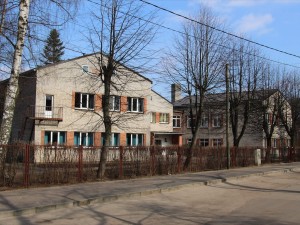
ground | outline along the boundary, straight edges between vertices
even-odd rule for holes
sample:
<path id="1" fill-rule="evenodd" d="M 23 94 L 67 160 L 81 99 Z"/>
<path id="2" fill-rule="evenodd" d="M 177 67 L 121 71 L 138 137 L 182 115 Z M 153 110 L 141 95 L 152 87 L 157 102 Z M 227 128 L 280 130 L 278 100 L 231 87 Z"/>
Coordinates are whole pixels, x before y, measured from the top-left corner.
<path id="1" fill-rule="evenodd" d="M 300 169 L 293 172 L 252 177 L 206 186 L 195 186 L 174 191 L 129 199 L 120 200 L 113 202 L 92 205 L 80 207 L 69 208 L 41 213 L 35 215 L 10 218 L 0 220 L 0 224 L 25 224 L 23 225 L 40 224 L 47 225 L 54 224 L 58 225 L 75 224 L 87 224 L 91 225 L 108 224 L 202 224 L 210 225 L 231 224 L 275 224 L 279 225 L 292 224 L 299 224 L 300 218 Z"/>

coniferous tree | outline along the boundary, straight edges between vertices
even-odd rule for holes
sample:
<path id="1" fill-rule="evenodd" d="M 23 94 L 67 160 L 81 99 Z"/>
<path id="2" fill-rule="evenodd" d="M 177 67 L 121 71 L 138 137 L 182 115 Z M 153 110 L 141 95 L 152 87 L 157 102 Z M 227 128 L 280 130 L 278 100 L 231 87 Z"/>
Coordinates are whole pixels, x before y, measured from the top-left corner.
<path id="1" fill-rule="evenodd" d="M 63 42 L 60 40 L 58 31 L 56 29 L 52 29 L 48 38 L 47 39 L 46 44 L 43 51 L 42 55 L 43 59 L 41 60 L 44 64 L 48 64 L 55 63 L 61 61 L 61 57 L 64 53 L 63 49 L 66 48 L 63 46 Z"/>

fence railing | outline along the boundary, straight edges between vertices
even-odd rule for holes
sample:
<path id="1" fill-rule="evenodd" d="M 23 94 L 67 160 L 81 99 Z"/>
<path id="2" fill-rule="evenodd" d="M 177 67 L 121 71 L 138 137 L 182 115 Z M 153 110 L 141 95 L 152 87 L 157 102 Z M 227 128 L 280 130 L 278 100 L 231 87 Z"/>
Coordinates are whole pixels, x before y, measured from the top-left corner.
<path id="1" fill-rule="evenodd" d="M 102 147 L 90 147 L 86 148 L 81 146 L 37 145 L 20 144 L 10 145 L 0 146 L 0 151 L 5 153 L 5 161 L 1 170 L 3 177 L 0 182 L 0 186 L 4 187 L 25 187 L 42 185 L 61 184 L 72 183 L 97 180 L 97 173 Z M 123 179 L 144 176 L 148 176 L 174 174 L 185 172 L 195 172 L 209 170 L 217 170 L 227 168 L 227 154 L 225 148 L 197 148 L 193 149 L 192 159 L 189 167 L 183 172 L 183 166 L 186 159 L 188 147 L 171 146 L 169 147 L 149 146 L 127 147 L 110 147 L 107 153 L 106 173 L 105 174 L 106 179 Z M 261 157 L 262 163 L 285 162 L 300 161 L 300 153 L 299 149 L 287 148 L 279 149 L 262 149 Z M 250 166 L 255 164 L 254 151 L 258 148 L 231 148 L 231 167 L 241 167 Z"/>

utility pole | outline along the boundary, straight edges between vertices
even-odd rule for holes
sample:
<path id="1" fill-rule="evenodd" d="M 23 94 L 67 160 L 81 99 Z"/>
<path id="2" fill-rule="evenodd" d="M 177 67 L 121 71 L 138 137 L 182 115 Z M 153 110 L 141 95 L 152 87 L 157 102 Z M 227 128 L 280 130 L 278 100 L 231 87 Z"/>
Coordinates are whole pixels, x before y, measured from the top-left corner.
<path id="1" fill-rule="evenodd" d="M 227 169 L 230 169 L 230 155 L 229 138 L 229 113 L 230 115 L 229 108 L 230 108 L 229 101 L 229 64 L 226 64 L 225 76 L 226 84 L 226 143 L 227 161 Z"/>

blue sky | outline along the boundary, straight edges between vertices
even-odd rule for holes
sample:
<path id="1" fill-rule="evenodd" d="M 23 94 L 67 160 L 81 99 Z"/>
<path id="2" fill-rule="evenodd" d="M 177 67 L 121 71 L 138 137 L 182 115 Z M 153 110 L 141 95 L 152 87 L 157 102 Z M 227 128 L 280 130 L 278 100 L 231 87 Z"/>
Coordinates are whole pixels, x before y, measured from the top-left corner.
<path id="1" fill-rule="evenodd" d="M 300 0 L 148 0 L 149 2 L 186 16 L 196 13 L 201 4 L 209 6 L 216 15 L 229 25 L 229 32 L 236 34 L 243 34 L 248 38 L 256 42 L 300 56 L 300 46 L 299 42 L 300 32 Z M 84 27 L 88 20 L 80 19 L 73 25 L 68 28 L 72 30 L 78 30 L 78 35 L 74 36 L 74 32 L 64 35 L 64 41 L 67 47 L 83 50 L 86 39 L 83 37 L 84 33 Z M 262 49 L 266 56 L 274 60 L 298 66 L 300 67 L 300 59 L 298 58 L 289 56 L 266 49 Z M 165 49 L 172 44 L 172 38 L 176 33 L 160 28 L 156 41 L 155 47 Z M 159 11 L 160 20 L 163 25 L 179 30 L 183 19 L 163 11 Z M 169 87 L 158 84 L 164 79 L 158 76 L 154 79 L 154 89 L 164 96 L 168 98 L 170 94 Z M 79 18 L 86 18 L 87 14 L 86 10 L 79 11 Z M 73 52 L 68 52 L 66 49 L 66 58 L 70 58 L 77 55 Z M 150 5 L 148 10 L 153 9 Z M 87 6 L 85 3 L 81 6 Z"/>

